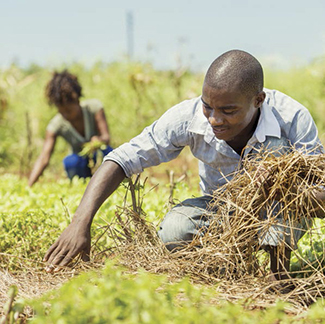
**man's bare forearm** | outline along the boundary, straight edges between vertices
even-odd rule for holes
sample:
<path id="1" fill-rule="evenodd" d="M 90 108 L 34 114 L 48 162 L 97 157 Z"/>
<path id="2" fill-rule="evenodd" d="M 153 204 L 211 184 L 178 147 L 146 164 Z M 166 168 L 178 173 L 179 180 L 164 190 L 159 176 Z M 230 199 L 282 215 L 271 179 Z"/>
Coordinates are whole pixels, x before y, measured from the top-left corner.
<path id="1" fill-rule="evenodd" d="M 81 222 L 86 226 L 90 227 L 92 222 L 93 218 L 97 211 L 103 203 L 116 189 L 125 177 L 125 174 L 123 170 L 117 163 L 110 161 L 105 161 L 99 168 L 95 173 L 91 179 L 88 185 L 80 203 L 72 220 L 72 222 Z"/>

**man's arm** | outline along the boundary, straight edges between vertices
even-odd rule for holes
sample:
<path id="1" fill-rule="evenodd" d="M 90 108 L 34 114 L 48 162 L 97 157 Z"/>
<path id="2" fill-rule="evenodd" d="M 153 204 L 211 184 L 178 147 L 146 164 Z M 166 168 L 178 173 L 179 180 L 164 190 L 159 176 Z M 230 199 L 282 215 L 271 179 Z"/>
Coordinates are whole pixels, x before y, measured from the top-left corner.
<path id="1" fill-rule="evenodd" d="M 312 209 L 308 211 L 312 217 L 323 218 L 325 218 L 325 189 L 323 188 L 317 188 L 319 189 L 315 189 L 312 193 L 312 197 L 311 201 Z"/>
<path id="2" fill-rule="evenodd" d="M 85 261 L 89 260 L 91 238 L 90 235 L 90 230 L 93 218 L 101 205 L 116 189 L 125 177 L 125 174 L 123 170 L 117 163 L 110 161 L 106 161 L 100 166 L 91 179 L 86 189 L 84 194 L 71 222 L 68 226 L 62 233 L 58 239 L 49 249 L 43 259 L 50 265 L 45 269 L 49 272 L 53 272 L 53 266 L 65 266 L 74 258 L 81 253 L 82 259 Z"/>

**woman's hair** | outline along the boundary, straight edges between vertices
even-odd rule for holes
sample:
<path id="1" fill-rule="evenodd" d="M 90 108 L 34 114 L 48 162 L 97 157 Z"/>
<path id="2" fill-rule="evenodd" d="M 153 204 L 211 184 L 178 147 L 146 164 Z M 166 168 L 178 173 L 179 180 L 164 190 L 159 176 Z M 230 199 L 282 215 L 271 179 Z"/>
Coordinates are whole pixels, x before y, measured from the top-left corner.
<path id="1" fill-rule="evenodd" d="M 82 88 L 80 85 L 76 76 L 71 74 L 66 70 L 60 73 L 54 71 L 52 79 L 48 83 L 45 90 L 45 94 L 48 100 L 49 104 L 59 105 L 63 105 L 67 103 L 74 102 L 79 99 L 82 95 Z"/>

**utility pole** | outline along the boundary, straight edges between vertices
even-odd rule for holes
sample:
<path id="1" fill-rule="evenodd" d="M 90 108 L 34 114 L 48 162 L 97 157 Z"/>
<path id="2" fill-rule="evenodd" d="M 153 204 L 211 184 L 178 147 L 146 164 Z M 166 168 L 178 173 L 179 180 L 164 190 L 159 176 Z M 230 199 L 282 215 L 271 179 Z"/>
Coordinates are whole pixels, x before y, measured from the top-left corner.
<path id="1" fill-rule="evenodd" d="M 129 60 L 132 60 L 133 58 L 134 46 L 134 39 L 133 26 L 134 24 L 133 13 L 130 9 L 128 12 L 127 10 L 126 21 L 127 39 L 127 55 Z"/>

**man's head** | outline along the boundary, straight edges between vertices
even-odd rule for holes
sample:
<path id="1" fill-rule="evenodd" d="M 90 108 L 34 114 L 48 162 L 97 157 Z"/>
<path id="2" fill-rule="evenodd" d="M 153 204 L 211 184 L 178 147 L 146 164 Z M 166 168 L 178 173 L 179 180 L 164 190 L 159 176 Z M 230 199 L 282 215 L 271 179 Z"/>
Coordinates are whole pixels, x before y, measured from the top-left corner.
<path id="1" fill-rule="evenodd" d="M 246 143 L 255 130 L 260 108 L 265 98 L 265 94 L 263 91 L 263 70 L 259 62 L 251 54 L 238 50 L 232 50 L 221 55 L 212 63 L 207 72 L 204 81 L 202 94 L 203 110 L 204 114 L 210 123 L 217 138 L 222 139 L 236 146 L 236 142 L 242 142 Z"/>
<path id="2" fill-rule="evenodd" d="M 248 97 L 252 97 L 263 90 L 263 70 L 261 65 L 255 57 L 246 52 L 238 50 L 232 50 L 223 54 L 213 61 L 208 70 L 205 77 L 204 83 L 216 89 L 235 89 Z"/>

